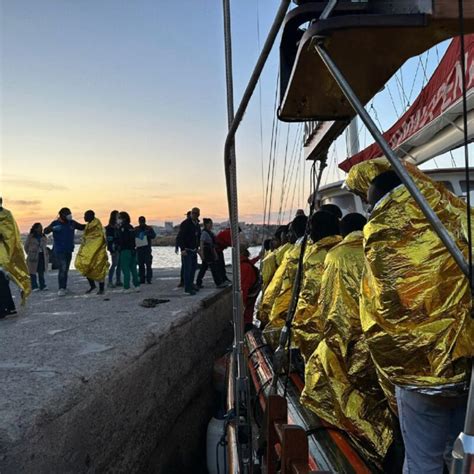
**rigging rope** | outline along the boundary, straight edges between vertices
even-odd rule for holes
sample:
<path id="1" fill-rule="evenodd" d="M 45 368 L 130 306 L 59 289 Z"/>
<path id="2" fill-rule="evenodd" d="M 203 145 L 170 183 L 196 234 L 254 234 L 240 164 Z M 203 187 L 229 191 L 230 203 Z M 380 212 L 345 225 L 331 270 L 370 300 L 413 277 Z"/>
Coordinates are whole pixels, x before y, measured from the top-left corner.
<path id="1" fill-rule="evenodd" d="M 281 219 L 283 203 L 284 199 L 286 174 L 288 151 L 290 131 L 290 123 L 288 123 L 287 130 L 285 150 L 284 158 L 284 162 L 281 187 L 280 200 L 278 219 L 278 225 L 281 225 Z"/>
<path id="2" fill-rule="evenodd" d="M 298 145 L 302 127 L 302 123 L 299 123 L 296 130 L 295 139 L 292 152 L 289 169 L 290 170 L 286 179 L 285 188 L 287 189 L 286 194 L 285 200 L 283 208 L 284 210 L 288 210 L 288 203 L 290 195 L 290 191 L 293 180 L 295 173 L 296 162 L 298 157 Z M 289 212 L 290 216 L 292 210 L 290 207 Z M 295 181 L 293 188 L 297 185 Z M 286 212 L 283 213 L 286 215 Z"/>
<path id="3" fill-rule="evenodd" d="M 396 114 L 397 118 L 397 120 L 400 116 L 400 113 L 399 113 L 392 95 L 389 84 L 387 82 L 387 90 L 389 94 L 391 101 L 392 104 Z"/>
<path id="4" fill-rule="evenodd" d="M 277 107 L 278 89 L 279 74 L 278 72 L 275 88 L 274 105 L 274 109 L 272 125 L 271 139 L 269 153 L 269 157 L 267 177 L 265 198 L 264 209 L 263 228 L 265 228 L 265 225 L 269 226 L 269 223 L 266 218 L 267 218 L 267 214 L 270 194 L 273 191 L 270 189 L 272 160 L 273 155 L 274 143 L 276 139 L 276 131 L 278 124 L 276 111 Z M 273 181 L 272 186 L 273 188 Z"/>
<path id="5" fill-rule="evenodd" d="M 298 159 L 298 162 L 296 172 L 295 181 L 293 189 L 291 202 L 288 215 L 288 221 L 290 220 L 292 212 L 294 209 L 294 204 L 296 191 L 298 187 L 298 181 L 300 177 L 300 169 L 301 159 Z M 302 154 L 303 154 L 301 149 L 299 154 L 297 154 L 300 158 Z"/>

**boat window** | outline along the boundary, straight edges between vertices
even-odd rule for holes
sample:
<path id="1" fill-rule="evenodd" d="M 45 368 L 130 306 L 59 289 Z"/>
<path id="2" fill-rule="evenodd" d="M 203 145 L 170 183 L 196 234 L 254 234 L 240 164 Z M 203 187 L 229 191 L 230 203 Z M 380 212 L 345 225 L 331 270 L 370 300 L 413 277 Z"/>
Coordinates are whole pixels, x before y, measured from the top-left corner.
<path id="1" fill-rule="evenodd" d="M 329 199 L 323 199 L 323 204 L 328 204 L 330 203 L 335 204 L 340 207 L 344 215 L 352 212 L 356 212 L 356 207 L 355 203 L 354 196 L 350 194 L 345 195 L 340 195 L 332 197 Z"/>
<path id="2" fill-rule="evenodd" d="M 461 180 L 460 183 L 461 189 L 464 196 L 467 194 L 467 181 L 465 180 Z M 474 191 L 474 181 L 470 180 L 469 183 L 469 187 L 471 192 Z"/>

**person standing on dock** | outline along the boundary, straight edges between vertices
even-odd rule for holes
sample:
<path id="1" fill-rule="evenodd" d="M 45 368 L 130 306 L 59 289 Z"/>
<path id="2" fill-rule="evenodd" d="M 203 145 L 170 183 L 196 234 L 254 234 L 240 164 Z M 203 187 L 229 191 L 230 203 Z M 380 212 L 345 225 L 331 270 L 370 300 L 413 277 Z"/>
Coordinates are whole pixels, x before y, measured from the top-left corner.
<path id="1" fill-rule="evenodd" d="M 196 284 L 198 288 L 202 288 L 203 279 L 208 267 L 211 271 L 212 275 L 215 284 L 217 288 L 223 288 L 227 286 L 224 282 L 218 268 L 218 258 L 216 250 L 216 243 L 214 233 L 212 232 L 213 222 L 210 218 L 203 218 L 203 229 L 201 233 L 200 245 L 201 259 L 202 260 L 201 267 L 196 280 Z"/>
<path id="2" fill-rule="evenodd" d="M 121 271 L 119 259 L 120 255 L 119 240 L 119 227 L 117 222 L 119 211 L 117 210 L 113 210 L 110 215 L 109 222 L 105 229 L 106 233 L 107 249 L 110 255 L 111 264 L 108 276 L 108 286 L 111 288 L 122 286 L 121 277 Z M 114 274 L 116 279 L 115 284 L 114 283 Z"/>
<path id="3" fill-rule="evenodd" d="M 74 239 L 76 230 L 83 231 L 86 226 L 75 221 L 69 208 L 65 207 L 60 209 L 57 219 L 44 229 L 45 234 L 53 233 L 53 251 L 58 263 L 58 296 L 65 296 L 67 292 L 68 273 L 75 244 Z"/>
<path id="4" fill-rule="evenodd" d="M 123 284 L 124 284 L 123 291 L 125 293 L 130 293 L 130 278 L 132 275 L 132 280 L 136 292 L 140 292 L 140 282 L 138 277 L 135 241 L 135 230 L 131 223 L 130 215 L 124 211 L 119 213 L 118 223 L 119 227 L 120 264 L 122 270 L 124 279 Z"/>
<path id="5" fill-rule="evenodd" d="M 11 212 L 3 207 L 3 200 L 0 196 L 0 319 L 16 313 L 15 305 L 10 291 L 9 280 L 11 279 L 17 284 L 21 291 L 23 304 L 31 291 L 31 286 L 30 279 L 26 263 L 19 230 L 15 220 Z"/>
<path id="6" fill-rule="evenodd" d="M 109 266 L 107 255 L 107 246 L 103 227 L 99 219 L 95 217 L 94 211 L 90 210 L 85 212 L 84 219 L 87 223 L 82 238 L 82 242 L 78 253 L 75 260 L 75 266 L 78 271 L 87 278 L 90 286 L 86 293 L 92 293 L 96 288 L 96 282 L 99 282 L 99 288 L 98 295 L 103 295 L 105 287 L 105 280 Z"/>
<path id="7" fill-rule="evenodd" d="M 46 271 L 47 271 L 49 260 L 47 244 L 47 239 L 43 232 L 43 229 L 41 223 L 35 223 L 32 227 L 25 242 L 24 248 L 27 255 L 27 263 L 31 281 L 32 291 L 47 290 L 44 276 Z"/>
<path id="8" fill-rule="evenodd" d="M 195 206 L 191 211 L 190 218 L 185 219 L 180 225 L 177 243 L 181 251 L 181 255 L 183 260 L 184 292 L 191 295 L 196 295 L 196 289 L 194 285 L 194 278 L 197 267 L 197 255 L 200 243 L 201 231 L 199 223 L 200 209 Z"/>
<path id="9" fill-rule="evenodd" d="M 156 236 L 154 229 L 146 224 L 146 218 L 143 216 L 139 216 L 139 225 L 135 229 L 135 240 L 140 281 L 141 285 L 146 283 L 151 284 L 153 275 L 152 266 L 152 262 L 153 258 L 152 253 L 152 241 Z"/>

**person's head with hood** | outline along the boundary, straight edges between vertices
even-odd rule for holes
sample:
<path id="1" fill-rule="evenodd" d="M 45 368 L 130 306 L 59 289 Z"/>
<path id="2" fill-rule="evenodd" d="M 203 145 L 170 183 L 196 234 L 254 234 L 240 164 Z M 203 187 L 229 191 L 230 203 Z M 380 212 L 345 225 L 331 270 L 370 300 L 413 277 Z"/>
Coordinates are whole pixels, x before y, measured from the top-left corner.
<path id="1" fill-rule="evenodd" d="M 203 228 L 208 231 L 212 231 L 213 226 L 213 222 L 212 219 L 208 218 L 204 218 L 203 221 Z"/>
<path id="2" fill-rule="evenodd" d="M 121 225 L 130 225 L 131 221 L 130 215 L 125 211 L 120 211 L 118 217 L 118 224 Z"/>
<path id="3" fill-rule="evenodd" d="M 323 204 L 320 208 L 321 211 L 325 211 L 335 215 L 338 219 L 341 219 L 343 215 L 342 211 L 338 205 L 330 203 L 328 204 Z"/>
<path id="4" fill-rule="evenodd" d="M 109 217 L 109 225 L 112 226 L 116 226 L 117 224 L 117 223 L 119 212 L 118 210 L 112 210 Z"/>
<path id="5" fill-rule="evenodd" d="M 273 250 L 272 249 L 272 239 L 265 239 L 263 243 L 263 247 L 265 251 Z"/>
<path id="6" fill-rule="evenodd" d="M 305 216 L 305 213 L 303 209 L 297 209 L 296 214 L 295 212 L 295 217 L 300 216 Z"/>
<path id="7" fill-rule="evenodd" d="M 320 210 L 313 214 L 311 218 L 310 233 L 311 238 L 314 243 L 326 237 L 332 236 L 340 234 L 339 219 L 332 213 L 326 211 Z"/>
<path id="8" fill-rule="evenodd" d="M 72 221 L 73 218 L 71 210 L 67 207 L 64 207 L 60 209 L 58 213 L 59 217 L 60 220 L 64 222 L 68 221 Z"/>
<path id="9" fill-rule="evenodd" d="M 400 179 L 396 173 L 392 170 L 388 170 L 380 174 L 373 179 L 370 184 L 367 193 L 367 201 L 369 205 L 369 212 L 371 212 L 376 204 L 385 196 L 398 186 L 402 184 Z"/>
<path id="10" fill-rule="evenodd" d="M 353 166 L 350 170 L 344 184 L 347 189 L 361 198 L 363 202 L 367 202 L 367 196 L 369 187 L 373 179 L 384 172 L 391 169 L 391 165 L 385 157 L 382 157 L 362 162 Z"/>
<path id="11" fill-rule="evenodd" d="M 87 210 L 84 215 L 84 221 L 88 223 L 92 222 L 95 218 L 95 212 L 92 210 Z"/>
<path id="12" fill-rule="evenodd" d="M 304 215 L 299 215 L 301 216 L 296 216 L 293 220 L 289 225 L 290 231 L 290 242 L 295 243 L 299 238 L 303 237 L 306 227 L 308 218 Z"/>
<path id="13" fill-rule="evenodd" d="M 340 220 L 340 228 L 341 234 L 344 238 L 351 233 L 357 231 L 362 231 L 367 221 L 366 217 L 359 213 L 349 213 Z"/>
<path id="14" fill-rule="evenodd" d="M 275 249 L 288 242 L 288 236 L 287 238 L 288 231 L 288 227 L 287 225 L 283 225 L 278 227 L 274 235 L 273 244 L 273 245 Z"/>

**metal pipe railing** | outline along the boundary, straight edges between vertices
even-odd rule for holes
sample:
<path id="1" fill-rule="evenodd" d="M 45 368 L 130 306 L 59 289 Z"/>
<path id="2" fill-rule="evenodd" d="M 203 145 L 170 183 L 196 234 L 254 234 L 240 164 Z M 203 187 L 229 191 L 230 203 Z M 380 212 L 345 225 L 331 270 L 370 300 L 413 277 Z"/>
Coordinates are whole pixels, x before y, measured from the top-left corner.
<path id="1" fill-rule="evenodd" d="M 464 274 L 469 277 L 470 271 L 469 266 L 462 252 L 456 244 L 454 240 L 431 207 L 429 205 L 420 191 L 417 187 L 413 179 L 397 157 L 356 95 L 354 91 L 336 64 L 330 56 L 324 47 L 321 40 L 315 43 L 314 47 L 336 82 L 339 86 L 347 99 L 382 150 L 382 151 L 390 163 L 402 182 L 407 188 L 411 195 L 419 206 L 425 216 Z"/>
<path id="2" fill-rule="evenodd" d="M 231 31 L 230 12 L 230 0 L 223 0 L 227 96 L 228 122 L 229 128 L 224 147 L 224 161 L 232 243 L 233 291 L 234 351 L 236 363 L 235 406 L 236 421 L 251 439 L 251 428 L 248 423 L 250 406 L 249 401 L 249 387 L 246 362 L 244 354 L 244 324 L 242 306 L 242 298 L 240 272 L 240 258 L 238 212 L 237 176 L 235 145 L 235 135 L 244 115 L 280 29 L 289 6 L 291 0 L 282 0 L 276 15 L 236 113 L 234 114 Z M 249 471 L 251 460 L 248 452 L 251 447 L 251 441 L 246 453 L 241 453 L 242 465 L 244 472 Z M 247 413 L 242 413 L 243 409 L 247 409 Z"/>

